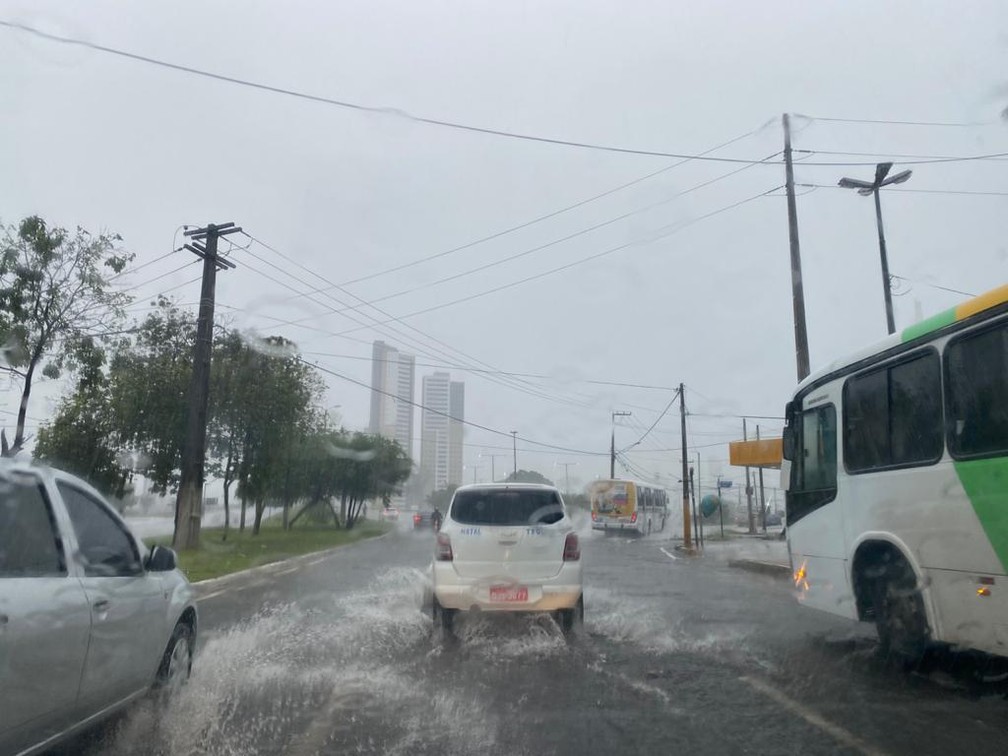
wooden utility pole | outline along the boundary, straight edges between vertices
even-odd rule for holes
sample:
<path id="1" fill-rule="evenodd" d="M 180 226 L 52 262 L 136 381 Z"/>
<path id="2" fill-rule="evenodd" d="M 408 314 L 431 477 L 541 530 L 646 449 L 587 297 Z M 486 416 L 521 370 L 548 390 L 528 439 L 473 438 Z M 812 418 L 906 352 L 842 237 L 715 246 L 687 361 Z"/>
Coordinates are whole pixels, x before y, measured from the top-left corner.
<path id="1" fill-rule="evenodd" d="M 680 407 L 681 426 L 682 484 L 683 542 L 686 549 L 692 551 L 691 538 L 688 456 L 687 445 L 685 396 L 684 391 L 684 384 L 680 383 L 678 388 Z"/>
<path id="2" fill-rule="evenodd" d="M 186 230 L 185 235 L 193 241 L 183 246 L 204 260 L 197 330 L 193 353 L 192 373 L 188 395 L 188 414 L 185 438 L 182 451 L 180 483 L 176 503 L 173 547 L 178 550 L 198 547 L 202 512 L 207 420 L 214 315 L 216 274 L 218 270 L 236 267 L 232 262 L 217 256 L 218 237 L 242 231 L 233 222 L 219 225 L 208 224 L 205 228 Z"/>
<path id="3" fill-rule="evenodd" d="M 798 380 L 803 380 L 810 373 L 808 342 L 807 336 L 797 216 L 794 185 L 793 163 L 789 114 L 784 114 L 782 118 L 784 134 L 784 155 L 786 178 L 786 186 L 792 284 L 794 331 Z"/>

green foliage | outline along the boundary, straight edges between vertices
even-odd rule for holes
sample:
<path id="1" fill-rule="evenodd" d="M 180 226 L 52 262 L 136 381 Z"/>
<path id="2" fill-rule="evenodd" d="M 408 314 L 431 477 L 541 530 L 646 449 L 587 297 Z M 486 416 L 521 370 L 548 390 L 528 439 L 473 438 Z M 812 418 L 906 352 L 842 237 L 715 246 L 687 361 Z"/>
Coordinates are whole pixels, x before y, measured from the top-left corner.
<path id="1" fill-rule="evenodd" d="M 119 235 L 103 233 L 96 236 L 79 227 L 73 234 L 60 227 L 50 227 L 38 216 L 30 216 L 17 225 L 5 228 L 0 243 L 0 340 L 4 345 L 4 369 L 22 380 L 22 399 L 13 442 L 4 452 L 13 454 L 23 448 L 25 416 L 36 372 L 40 369 L 45 377 L 56 378 L 65 367 L 75 367 L 94 354 L 93 338 L 100 337 L 120 322 L 130 297 L 110 287 L 110 276 L 121 272 L 134 256 L 118 249 Z"/>
<path id="2" fill-rule="evenodd" d="M 521 470 L 509 474 L 504 480 L 504 482 L 530 483 L 548 485 L 553 486 L 553 482 L 541 474 L 535 471 Z"/>
<path id="3" fill-rule="evenodd" d="M 446 488 L 433 491 L 428 496 L 426 500 L 428 504 L 432 508 L 436 508 L 443 513 L 447 508 L 455 491 L 459 487 L 455 485 L 448 485 Z"/>

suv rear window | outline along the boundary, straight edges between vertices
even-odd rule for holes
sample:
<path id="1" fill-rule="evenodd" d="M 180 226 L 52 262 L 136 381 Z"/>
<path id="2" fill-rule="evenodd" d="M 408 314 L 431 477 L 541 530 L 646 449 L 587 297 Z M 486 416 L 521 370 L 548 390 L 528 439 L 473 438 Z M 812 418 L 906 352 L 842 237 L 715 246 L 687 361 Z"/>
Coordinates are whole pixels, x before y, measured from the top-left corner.
<path id="1" fill-rule="evenodd" d="M 473 490 L 456 492 L 452 504 L 450 517 L 459 524 L 510 526 L 554 524 L 564 517 L 562 501 L 556 491 L 544 490 L 503 489 L 499 490 Z"/>

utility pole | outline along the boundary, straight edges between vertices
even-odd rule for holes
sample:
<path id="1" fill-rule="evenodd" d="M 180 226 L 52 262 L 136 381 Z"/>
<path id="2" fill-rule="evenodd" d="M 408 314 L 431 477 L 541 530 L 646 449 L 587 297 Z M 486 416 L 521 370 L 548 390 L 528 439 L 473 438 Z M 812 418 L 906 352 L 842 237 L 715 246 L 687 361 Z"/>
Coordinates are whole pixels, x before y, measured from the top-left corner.
<path id="1" fill-rule="evenodd" d="M 746 478 L 746 496 L 748 520 L 748 531 L 751 535 L 755 533 L 755 524 L 753 511 L 752 490 L 750 474 L 750 468 L 747 464 L 745 468 Z M 746 418 L 743 418 L 743 440 L 747 441 L 747 431 Z"/>
<path id="2" fill-rule="evenodd" d="M 236 267 L 233 263 L 217 255 L 218 237 L 242 231 L 233 222 L 218 225 L 210 224 L 203 228 L 186 230 L 184 235 L 193 240 L 183 246 L 204 260 L 196 338 L 194 346 L 192 372 L 188 396 L 188 414 L 185 439 L 183 444 L 179 488 L 176 501 L 173 547 L 178 550 L 198 547 L 202 509 L 208 404 L 215 298 L 216 273 L 220 270 Z"/>
<path id="3" fill-rule="evenodd" d="M 808 341 L 807 335 L 800 252 L 795 194 L 789 113 L 782 116 L 784 135 L 784 153 L 790 250 L 793 305 L 794 330 L 798 381 L 802 381 L 810 373 Z"/>
<path id="4" fill-rule="evenodd" d="M 563 466 L 565 470 L 565 486 L 564 491 L 565 495 L 569 494 L 569 467 L 578 464 L 577 462 L 567 462 L 563 463 L 556 463 L 560 466 Z"/>
<path id="5" fill-rule="evenodd" d="M 700 503 L 698 525 L 701 548 L 705 547 L 704 536 L 704 528 L 702 506 L 702 471 L 700 463 L 700 452 L 696 451 L 696 471 L 697 481 L 696 501 Z"/>
<path id="6" fill-rule="evenodd" d="M 517 430 L 512 430 L 511 434 L 513 437 L 513 470 L 514 482 L 517 482 L 517 448 L 516 446 Z"/>
<path id="7" fill-rule="evenodd" d="M 694 468 L 690 465 L 689 472 L 689 487 L 691 496 L 692 512 L 694 532 L 693 534 L 694 546 L 700 548 L 700 532 L 696 497 L 694 481 Z"/>
<path id="8" fill-rule="evenodd" d="M 611 414 L 611 438 L 610 461 L 610 479 L 615 479 L 615 421 L 616 417 L 624 417 L 631 416 L 631 411 L 613 411 Z"/>
<path id="9" fill-rule="evenodd" d="M 722 475 L 719 473 L 717 480 L 717 492 L 721 539 L 724 539 L 723 503 L 722 494 L 722 480 L 721 482 Z"/>
<path id="10" fill-rule="evenodd" d="M 683 538 L 684 546 L 687 550 L 692 551 L 691 540 L 690 508 L 688 482 L 689 478 L 686 421 L 686 413 L 684 389 L 684 384 L 680 382 L 678 390 L 680 405 L 682 470 L 683 492 L 682 504 L 683 520 Z"/>
<path id="11" fill-rule="evenodd" d="M 759 466 L 758 471 L 760 494 L 761 518 L 762 533 L 766 534 L 766 508 L 765 493 L 763 471 L 763 467 Z M 760 440 L 760 426 L 757 424 L 756 431 L 756 436 L 757 440 Z"/>

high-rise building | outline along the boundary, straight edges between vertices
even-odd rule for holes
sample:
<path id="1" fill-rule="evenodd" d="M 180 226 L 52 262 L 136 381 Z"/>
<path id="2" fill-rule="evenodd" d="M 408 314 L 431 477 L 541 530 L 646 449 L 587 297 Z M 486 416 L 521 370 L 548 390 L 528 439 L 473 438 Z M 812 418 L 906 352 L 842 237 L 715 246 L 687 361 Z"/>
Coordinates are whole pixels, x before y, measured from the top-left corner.
<path id="1" fill-rule="evenodd" d="M 415 357 L 402 353 L 380 340 L 373 343 L 371 397 L 369 431 L 397 441 L 411 459 L 414 422 Z"/>
<path id="2" fill-rule="evenodd" d="M 462 481 L 462 454 L 464 407 L 464 383 L 451 381 L 448 372 L 436 372 L 422 378 L 421 455 L 421 468 L 429 486 L 436 490 L 443 489 L 449 485 L 460 485 Z"/>

